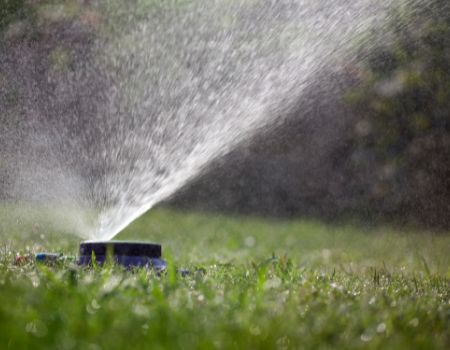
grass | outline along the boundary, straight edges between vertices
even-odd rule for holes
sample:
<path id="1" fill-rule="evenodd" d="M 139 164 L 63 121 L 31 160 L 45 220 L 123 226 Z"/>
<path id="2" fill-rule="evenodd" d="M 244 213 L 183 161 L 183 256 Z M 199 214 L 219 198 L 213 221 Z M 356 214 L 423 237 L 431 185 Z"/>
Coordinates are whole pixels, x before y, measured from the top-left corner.
<path id="1" fill-rule="evenodd" d="M 121 234 L 117 239 L 145 239 L 162 243 L 164 256 L 170 261 L 167 274 L 160 276 L 144 269 L 128 272 L 113 266 L 101 268 L 81 268 L 67 261 L 54 266 L 38 265 L 32 262 L 17 266 L 13 264 L 15 254 L 45 250 L 76 254 L 78 238 L 48 233 L 45 229 L 33 225 L 27 235 L 3 227 L 1 234 L 3 245 L 0 254 L 0 349 L 54 348 L 63 349 L 243 349 L 289 348 L 332 349 L 450 349 L 450 236 L 419 232 L 400 232 L 387 228 L 366 229 L 353 226 L 331 226 L 311 221 L 282 221 L 182 213 L 159 209 L 142 217 Z M 192 273 L 184 278 L 177 274 L 176 267 L 187 267 Z"/>

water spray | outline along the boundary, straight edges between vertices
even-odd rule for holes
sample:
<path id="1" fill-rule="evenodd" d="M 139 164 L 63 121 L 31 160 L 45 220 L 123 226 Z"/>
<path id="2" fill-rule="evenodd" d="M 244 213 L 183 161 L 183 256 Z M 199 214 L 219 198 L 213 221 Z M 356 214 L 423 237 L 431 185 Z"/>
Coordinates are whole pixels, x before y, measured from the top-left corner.
<path id="1" fill-rule="evenodd" d="M 378 31 L 390 5 L 413 0 L 353 0 L 316 1 L 312 0 L 259 1 L 237 1 L 220 0 L 183 2 L 152 1 L 144 12 L 140 6 L 126 5 L 126 19 L 116 8 L 105 5 L 104 29 L 95 31 L 81 46 L 79 37 L 55 45 L 52 54 L 73 43 L 73 49 L 58 55 L 71 57 L 69 66 L 61 70 L 49 65 L 36 70 L 33 59 L 43 61 L 38 44 L 13 46 L 0 52 L 2 78 L 17 90 L 17 104 L 9 103 L 0 105 L 3 116 L 14 116 L 13 122 L 0 123 L 0 147 L 2 151 L 2 169 L 8 185 L 0 196 L 17 203 L 42 209 L 44 215 L 36 214 L 36 219 L 45 222 L 49 216 L 55 231 L 75 233 L 84 239 L 104 241 L 111 239 L 134 220 L 199 176 L 212 162 L 238 147 L 262 130 L 275 127 L 290 115 L 291 106 L 308 108 L 314 101 L 309 92 L 319 78 L 318 74 L 328 67 L 338 70 L 342 63 L 356 60 L 353 44 L 369 31 Z M 26 220 L 35 221 L 27 209 Z M 29 64 L 23 64 L 20 57 L 27 57 Z M 45 39 L 40 45 L 52 47 Z"/>

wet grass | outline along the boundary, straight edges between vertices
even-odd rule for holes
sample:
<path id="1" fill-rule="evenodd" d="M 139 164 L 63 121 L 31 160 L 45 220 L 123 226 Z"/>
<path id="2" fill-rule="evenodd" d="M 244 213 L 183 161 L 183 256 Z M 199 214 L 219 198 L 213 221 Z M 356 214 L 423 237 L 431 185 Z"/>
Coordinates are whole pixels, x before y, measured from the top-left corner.
<path id="1" fill-rule="evenodd" d="M 0 254 L 0 349 L 52 348 L 65 349 L 165 349 L 260 348 L 363 349 L 448 349 L 450 345 L 450 258 L 449 254 L 450 236 L 419 232 L 399 232 L 387 228 L 367 229 L 351 226 L 334 227 L 311 221 L 281 221 L 181 213 L 158 209 L 138 220 L 120 235 L 118 239 L 144 239 L 163 243 L 163 255 L 169 260 L 169 270 L 163 277 L 143 269 L 131 272 L 112 266 L 101 268 L 81 268 L 67 260 L 53 266 L 39 265 L 31 261 L 18 266 L 12 263 L 17 252 L 60 251 L 73 256 L 77 251 L 78 238 L 50 233 L 41 227 L 32 224 L 25 234 L 3 227 L 1 234 L 3 245 Z M 186 267 L 192 272 L 186 278 L 176 274 L 176 267 Z"/>

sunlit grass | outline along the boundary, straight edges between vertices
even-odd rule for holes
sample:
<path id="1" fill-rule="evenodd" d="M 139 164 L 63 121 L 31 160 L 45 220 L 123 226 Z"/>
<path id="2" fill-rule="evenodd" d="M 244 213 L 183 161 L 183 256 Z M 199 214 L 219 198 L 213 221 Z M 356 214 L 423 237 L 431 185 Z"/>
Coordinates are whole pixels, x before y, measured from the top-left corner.
<path id="1" fill-rule="evenodd" d="M 444 274 L 449 273 L 450 257 L 448 253 L 450 242 L 448 235 L 417 231 L 402 232 L 388 227 L 364 228 L 360 226 L 323 224 L 317 221 L 297 220 L 282 220 L 240 217 L 232 217 L 208 214 L 168 212 L 160 209 L 150 213 L 130 225 L 119 237 L 123 239 L 144 239 L 162 243 L 165 250 L 170 252 L 174 259 L 183 263 L 192 262 L 212 262 L 216 261 L 238 263 L 254 259 L 264 259 L 273 254 L 288 257 L 300 265 L 315 266 L 326 269 L 358 272 L 366 268 L 375 268 L 419 274 L 439 273 Z"/>
<path id="2" fill-rule="evenodd" d="M 17 267 L 13 262 L 16 252 L 61 251 L 69 255 L 77 254 L 77 237 L 46 232 L 44 227 L 30 225 L 32 232 L 24 238 L 17 232 L 11 235 L 3 228 L 0 261 L 0 348 L 24 349 L 33 348 L 92 349 L 247 348 L 296 348 L 328 349 L 389 348 L 395 349 L 432 348 L 447 349 L 450 344 L 449 236 L 417 232 L 398 232 L 388 228 L 364 229 L 356 226 L 326 225 L 312 221 L 290 221 L 184 213 L 158 209 L 146 215 L 131 225 L 118 239 L 134 239 L 155 241 L 163 244 L 163 253 L 169 261 L 169 269 L 166 275 L 157 276 L 151 271 L 124 271 L 116 267 L 86 269 L 66 261 L 56 266 L 42 266 L 31 262 Z M 177 267 L 189 268 L 191 274 L 183 278 L 175 272 Z"/>

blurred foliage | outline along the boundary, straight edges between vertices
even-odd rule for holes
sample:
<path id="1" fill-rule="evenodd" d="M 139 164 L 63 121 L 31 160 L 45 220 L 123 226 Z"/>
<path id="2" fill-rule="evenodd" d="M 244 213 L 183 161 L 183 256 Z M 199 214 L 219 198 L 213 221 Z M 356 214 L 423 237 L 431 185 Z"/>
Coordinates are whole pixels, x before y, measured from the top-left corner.
<path id="1" fill-rule="evenodd" d="M 357 167 L 361 159 L 366 162 L 368 154 L 372 154 L 377 166 L 376 181 L 372 183 L 370 197 L 381 206 L 389 201 L 394 209 L 403 213 L 414 213 L 420 216 L 426 221 L 448 221 L 450 190 L 450 3 L 446 0 L 431 0 L 427 4 L 411 5 L 407 14 L 403 11 L 392 12 L 388 25 L 393 35 L 392 42 L 374 47 L 368 56 L 358 68 L 361 81 L 357 88 L 347 94 L 346 99 L 361 118 L 355 125 L 354 130 L 353 147 L 354 163 Z M 366 154 L 366 156 L 357 158 L 356 154 Z"/>
<path id="2" fill-rule="evenodd" d="M 60 25 L 68 27 L 76 22 L 85 29 L 95 27 L 98 23 L 100 16 L 98 9 L 99 5 L 94 1 L 64 0 L 37 0 L 33 1 L 21 0 L 0 0 L 0 34 L 6 34 L 7 38 L 15 37 L 19 34 L 28 34 L 29 37 L 38 37 L 43 33 L 57 35 L 54 25 Z"/>
<path id="3" fill-rule="evenodd" d="M 0 0 L 0 32 L 13 21 L 24 18 L 30 9 L 30 7 L 25 0 Z"/>

